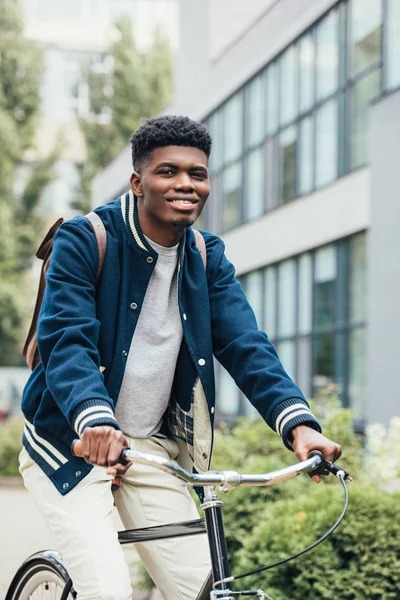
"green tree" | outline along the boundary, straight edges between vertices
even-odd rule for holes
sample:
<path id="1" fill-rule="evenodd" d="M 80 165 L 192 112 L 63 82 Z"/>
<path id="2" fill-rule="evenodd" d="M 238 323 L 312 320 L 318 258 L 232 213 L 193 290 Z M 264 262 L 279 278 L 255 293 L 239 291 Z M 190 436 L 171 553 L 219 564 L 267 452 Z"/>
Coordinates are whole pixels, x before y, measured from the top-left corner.
<path id="1" fill-rule="evenodd" d="M 90 168 L 83 170 L 82 177 L 83 196 L 73 205 L 86 211 L 89 207 L 88 198 L 89 188 L 88 181 L 97 171 L 107 166 L 127 144 L 132 133 L 140 124 L 142 120 L 158 113 L 169 103 L 172 97 L 173 76 L 172 71 L 172 55 L 169 43 L 159 30 L 155 32 L 152 45 L 146 52 L 140 53 L 137 48 L 133 33 L 132 22 L 125 16 L 115 23 L 117 38 L 110 46 L 106 56 L 111 68 L 100 70 L 97 62 L 93 59 L 83 66 L 82 77 L 89 87 L 90 109 L 90 118 L 80 119 L 80 124 L 87 143 Z"/>
<path id="2" fill-rule="evenodd" d="M 21 341 L 22 327 L 26 303 L 21 288 L 24 270 L 29 266 L 36 242 L 36 236 L 41 224 L 36 212 L 42 189 L 53 177 L 52 167 L 55 160 L 55 154 L 38 161 L 22 194 L 18 199 L 14 193 L 14 180 L 16 169 L 24 152 L 32 146 L 40 106 L 39 87 L 43 66 L 42 55 L 39 47 L 24 37 L 24 26 L 19 3 L 15 0 L 4 0 L 0 4 L 0 277 L 2 284 L 0 290 L 0 365 L 20 364 L 21 360 L 18 347 Z"/>

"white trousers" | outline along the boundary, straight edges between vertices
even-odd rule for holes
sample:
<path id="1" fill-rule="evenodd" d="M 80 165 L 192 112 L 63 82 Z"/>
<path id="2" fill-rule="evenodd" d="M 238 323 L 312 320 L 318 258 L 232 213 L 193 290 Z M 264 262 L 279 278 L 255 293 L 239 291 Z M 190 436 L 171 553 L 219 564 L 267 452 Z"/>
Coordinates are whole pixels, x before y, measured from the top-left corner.
<path id="1" fill-rule="evenodd" d="M 198 512 L 185 484 L 171 475 L 155 468 L 142 465 L 132 465 L 123 477 L 120 489 L 112 495 L 111 488 L 111 476 L 107 475 L 105 468 L 95 466 L 89 474 L 68 494 L 63 497 L 23 448 L 20 457 L 20 469 L 25 486 L 34 497 L 57 543 L 80 600 L 133 600 L 128 566 L 118 540 L 113 509 L 114 502 L 126 529 L 142 528 L 198 518 Z M 174 539 L 149 542 L 135 545 L 142 561 L 165 600 L 195 600 L 211 568 L 208 542 L 205 534 Z M 174 459 L 178 454 L 178 445 L 172 440 L 153 437 L 148 439 L 128 439 L 132 449 Z"/>

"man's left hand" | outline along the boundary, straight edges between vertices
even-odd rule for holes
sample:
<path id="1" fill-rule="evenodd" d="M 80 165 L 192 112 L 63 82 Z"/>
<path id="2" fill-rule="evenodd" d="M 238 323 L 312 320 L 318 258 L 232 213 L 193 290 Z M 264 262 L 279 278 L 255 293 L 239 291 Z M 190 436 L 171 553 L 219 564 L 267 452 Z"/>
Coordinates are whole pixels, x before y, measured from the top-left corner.
<path id="1" fill-rule="evenodd" d="M 317 450 L 321 452 L 327 460 L 333 462 L 341 456 L 342 452 L 341 446 L 327 438 L 323 435 L 310 427 L 303 425 L 299 425 L 292 430 L 293 441 L 292 443 L 295 454 L 299 461 L 303 461 L 307 459 L 312 451 Z M 317 483 L 321 482 L 320 476 L 315 475 L 311 478 Z"/>

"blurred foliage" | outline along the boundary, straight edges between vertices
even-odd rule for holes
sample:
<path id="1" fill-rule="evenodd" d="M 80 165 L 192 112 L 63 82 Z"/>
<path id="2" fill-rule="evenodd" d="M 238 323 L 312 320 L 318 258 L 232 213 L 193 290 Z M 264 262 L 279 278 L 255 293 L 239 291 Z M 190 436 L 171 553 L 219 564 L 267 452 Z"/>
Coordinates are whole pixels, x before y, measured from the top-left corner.
<path id="1" fill-rule="evenodd" d="M 262 587 L 275 600 L 302 600 L 307 597 L 316 600 L 368 600 L 397 599 L 400 582 L 400 548 L 399 544 L 400 524 L 398 513 L 400 494 L 390 494 L 364 484 L 351 485 L 349 510 L 342 524 L 326 541 L 311 552 L 295 560 L 268 571 L 245 579 L 247 587 Z M 337 482 L 336 486 L 320 485 L 306 493 L 267 505 L 254 507 L 257 513 L 257 523 L 243 538 L 243 544 L 233 561 L 233 573 L 239 573 L 275 562 L 301 550 L 314 542 L 329 529 L 338 517 L 343 507 L 343 495 Z"/>
<path id="2" fill-rule="evenodd" d="M 2 475 L 11 476 L 18 475 L 18 469 L 19 463 L 18 458 L 22 447 L 23 417 L 19 415 L 7 418 L 3 423 L 0 423 L 0 474 Z"/>
<path id="3" fill-rule="evenodd" d="M 367 463 L 366 461 L 368 480 L 378 482 L 379 486 L 384 489 L 400 491 L 400 417 L 393 417 L 390 423 L 388 430 L 381 424 L 372 424 L 366 427 L 366 433 Z"/>
<path id="4" fill-rule="evenodd" d="M 144 53 L 139 52 L 136 45 L 131 22 L 127 16 L 115 22 L 116 38 L 110 46 L 103 67 L 99 67 L 98 61 L 91 60 L 83 67 L 82 76 L 89 88 L 90 108 L 91 113 L 90 118 L 80 118 L 80 124 L 87 143 L 90 166 L 89 173 L 90 178 L 99 170 L 107 166 L 121 151 L 127 145 L 132 134 L 143 120 L 160 112 L 172 99 L 173 80 L 172 69 L 172 55 L 169 41 L 156 29 L 151 47 Z M 83 192 L 87 186 L 88 170 L 82 172 Z M 82 197 L 83 207 L 85 211 L 88 204 Z"/>
<path id="5" fill-rule="evenodd" d="M 22 360 L 19 348 L 21 342 L 23 321 L 26 311 L 25 298 L 22 292 L 24 272 L 30 265 L 38 234 L 43 224 L 36 211 L 43 189 L 54 176 L 53 167 L 57 153 L 56 149 L 50 156 L 37 161 L 20 197 L 14 195 L 14 180 L 16 169 L 21 160 L 24 151 L 32 147 L 40 104 L 39 89 L 43 66 L 42 54 L 38 46 L 24 37 L 24 27 L 20 7 L 17 0 L 4 0 L 0 5 L 0 277 L 2 284 L 0 290 L 0 366 L 21 364 Z"/>

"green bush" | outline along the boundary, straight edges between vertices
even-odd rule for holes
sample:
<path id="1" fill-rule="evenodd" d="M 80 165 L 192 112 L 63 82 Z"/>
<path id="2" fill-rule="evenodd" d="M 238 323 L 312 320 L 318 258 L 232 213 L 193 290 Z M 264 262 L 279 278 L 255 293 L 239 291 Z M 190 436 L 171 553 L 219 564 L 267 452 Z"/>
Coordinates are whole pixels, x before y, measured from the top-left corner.
<path id="1" fill-rule="evenodd" d="M 13 416 L 5 420 L 0 426 L 0 475 L 4 475 L 11 476 L 18 475 L 18 466 L 19 464 L 18 457 L 22 447 L 23 418 L 19 416 Z"/>
<path id="2" fill-rule="evenodd" d="M 342 445 L 343 455 L 339 462 L 355 477 L 350 487 L 350 501 L 349 510 L 343 522 L 330 538 L 311 552 L 294 561 L 236 583 L 236 589 L 264 588 L 274 600 L 386 600 L 399 598 L 400 576 L 400 549 L 399 494 L 391 494 L 379 488 L 379 482 L 370 478 L 369 465 L 385 451 L 381 444 L 375 444 L 374 453 L 367 462 L 362 451 L 362 439 L 353 433 L 351 412 L 339 407 L 334 389 L 327 391 L 313 403 L 313 409 L 324 425 L 324 434 Z M 232 574 L 237 574 L 277 561 L 299 551 L 317 540 L 337 520 L 343 505 L 343 491 L 336 478 L 330 477 L 317 486 L 308 477 L 302 476 L 272 487 L 260 488 L 242 488 L 222 496 L 224 520 Z M 281 440 L 259 419 L 243 419 L 232 428 L 226 425 L 217 430 L 212 468 L 217 469 L 230 468 L 244 472 L 266 472 L 290 464 L 294 458 L 283 446 Z M 393 437 L 398 428 L 392 431 Z"/>
<path id="3" fill-rule="evenodd" d="M 350 489 L 350 503 L 348 513 L 339 528 L 322 544 L 306 555 L 266 572 L 245 579 L 246 586 L 261 587 L 276 600 L 337 600 L 395 600 L 399 598 L 400 575 L 400 529 L 399 512 L 400 494 L 391 494 L 362 485 Z M 338 486 L 317 485 L 306 494 L 266 506 L 257 515 L 258 524 L 245 536 L 242 547 L 234 559 L 233 575 L 277 561 L 299 551 L 319 538 L 335 522 L 342 508 L 343 497 Z"/>

